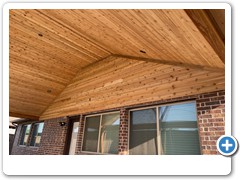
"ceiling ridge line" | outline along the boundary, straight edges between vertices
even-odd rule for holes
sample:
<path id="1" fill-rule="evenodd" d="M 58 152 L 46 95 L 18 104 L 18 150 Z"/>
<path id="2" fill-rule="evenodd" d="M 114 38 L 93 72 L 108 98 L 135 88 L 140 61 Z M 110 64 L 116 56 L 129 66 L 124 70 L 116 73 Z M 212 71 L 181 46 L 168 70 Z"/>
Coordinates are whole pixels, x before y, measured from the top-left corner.
<path id="1" fill-rule="evenodd" d="M 58 93 L 60 94 L 57 94 L 55 98 L 51 101 L 47 107 L 40 113 L 39 118 L 40 120 L 43 113 L 44 115 L 44 113 L 55 101 L 62 93 L 67 87 L 69 85 L 74 82 L 74 80 L 77 76 L 83 69 L 87 68 L 92 65 L 100 62 L 101 61 L 105 60 L 114 56 L 110 55 L 109 55 L 105 57 L 100 59 L 97 61 L 93 63 L 92 63 L 89 65 L 82 68 L 79 68 L 79 70 L 77 72 L 69 82 L 70 83 L 67 83 L 65 87 Z"/>
<path id="2" fill-rule="evenodd" d="M 196 69 L 209 71 L 216 72 L 220 72 L 224 73 L 225 68 L 221 68 L 215 67 L 206 66 L 191 64 L 179 62 L 177 62 L 166 60 L 152 58 L 142 57 L 133 56 L 127 55 L 117 54 L 113 54 L 110 56 L 114 57 L 130 59 L 143 61 L 156 63 L 161 64 L 176 66 L 178 66 L 183 67 Z"/>

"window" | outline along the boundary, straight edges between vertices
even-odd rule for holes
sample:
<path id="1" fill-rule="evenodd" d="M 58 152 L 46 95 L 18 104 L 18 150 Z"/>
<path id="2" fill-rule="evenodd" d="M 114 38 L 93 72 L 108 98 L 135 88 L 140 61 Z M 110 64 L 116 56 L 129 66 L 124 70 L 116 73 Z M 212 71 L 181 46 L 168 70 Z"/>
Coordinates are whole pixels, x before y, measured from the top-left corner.
<path id="1" fill-rule="evenodd" d="M 22 126 L 22 130 L 20 138 L 19 145 L 23 145 L 27 146 L 28 145 L 32 146 L 39 147 L 41 139 L 41 137 L 43 129 L 44 123 L 35 123 L 33 124 L 27 124 Z M 30 143 L 29 141 L 30 138 Z"/>
<path id="2" fill-rule="evenodd" d="M 119 112 L 115 112 L 113 113 L 103 114 L 92 116 L 90 116 L 86 117 L 83 143 L 82 147 L 82 151 L 94 152 L 108 154 L 117 154 L 118 152 L 119 129 L 120 120 L 120 116 Z"/>
<path id="3" fill-rule="evenodd" d="M 44 123 L 35 123 L 33 126 L 33 132 L 31 137 L 30 146 L 32 146 L 39 147 L 40 145 L 41 137 L 43 129 Z"/>
<path id="4" fill-rule="evenodd" d="M 30 132 L 31 126 L 31 124 L 26 124 L 28 125 L 24 125 L 22 126 L 22 130 L 20 140 L 19 145 L 27 145 L 28 140 Z"/>
<path id="5" fill-rule="evenodd" d="M 200 150 L 198 130 L 197 121 L 196 106 L 195 102 L 184 103 L 164 106 L 157 107 L 141 110 L 132 110 L 130 114 L 131 119 L 130 122 L 130 147 L 129 154 L 141 154 L 150 155 L 154 154 L 175 155 L 191 155 L 200 154 Z"/>
<path id="6" fill-rule="evenodd" d="M 131 116 L 130 128 L 131 127 L 130 133 L 131 137 L 130 140 L 130 144 L 131 154 L 142 155 L 140 154 L 145 154 L 152 155 L 157 154 L 157 139 L 156 133 L 157 135 L 156 116 L 156 108 L 150 108 L 152 109 L 148 109 L 136 111 L 132 111 L 130 116 Z"/>

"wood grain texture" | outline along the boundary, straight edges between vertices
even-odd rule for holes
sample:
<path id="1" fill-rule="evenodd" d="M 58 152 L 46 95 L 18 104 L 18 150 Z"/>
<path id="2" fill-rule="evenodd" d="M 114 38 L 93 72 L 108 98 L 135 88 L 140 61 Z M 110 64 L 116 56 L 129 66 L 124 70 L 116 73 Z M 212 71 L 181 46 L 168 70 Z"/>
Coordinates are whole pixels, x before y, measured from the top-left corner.
<path id="1" fill-rule="evenodd" d="M 146 76 L 151 79 L 148 83 L 152 84 L 150 92 L 157 82 L 153 81 L 146 73 L 157 66 L 162 74 L 157 76 L 168 78 L 168 73 L 172 73 L 169 67 L 173 66 L 177 69 L 185 67 L 197 72 L 201 70 L 216 73 L 224 71 L 224 63 L 220 52 L 224 51 L 224 46 L 213 44 L 200 28 L 205 27 L 212 27 L 211 21 L 201 14 L 197 13 L 200 18 L 199 28 L 195 20 L 184 10 L 159 10 L 153 9 L 149 10 L 125 9 L 120 10 L 116 9 L 93 9 L 89 10 L 69 9 L 11 9 L 9 19 L 9 45 L 10 73 L 9 77 L 10 109 L 11 113 L 27 115 L 35 117 L 52 117 L 60 113 L 51 113 L 47 115 L 55 105 L 61 109 L 62 113 L 79 112 L 79 102 L 75 102 L 75 97 L 88 105 L 89 93 L 97 97 L 107 88 L 107 94 L 102 94 L 102 98 L 110 97 L 109 101 L 114 105 L 116 98 L 121 97 L 110 88 L 118 87 L 117 92 L 121 92 L 121 87 L 129 97 L 135 97 L 129 92 L 122 88 L 129 88 L 136 92 L 136 98 L 141 97 L 142 91 L 138 90 L 137 79 L 142 82 L 140 77 L 135 77 L 134 72 L 141 76 Z M 214 29 L 208 28 L 209 33 L 214 37 L 218 34 Z M 97 107 L 101 101 L 98 97 L 95 105 L 90 101 L 90 106 Z M 75 89 L 71 86 L 76 86 L 83 94 L 75 94 Z M 212 13 L 215 20 L 219 18 L 217 10 Z M 118 101 L 124 104 L 127 96 Z M 72 80 L 83 83 L 77 85 Z M 169 89 L 168 85 L 164 84 L 164 89 Z M 120 68 L 122 73 L 115 74 Z M 169 68 L 162 73 L 162 68 Z M 124 75 L 125 79 L 116 77 Z M 74 92 L 71 97 L 69 95 L 70 91 Z M 130 98 L 134 104 L 136 99 Z M 58 104 L 66 104 L 63 108 Z M 96 73 L 102 78 L 96 78 Z M 148 101 L 152 97 L 145 97 Z M 90 72 L 84 71 L 86 67 Z M 64 90 L 67 86 L 72 88 Z M 99 82 L 101 86 L 95 86 Z M 65 97 L 64 93 L 69 94 Z M 100 62 L 104 63 L 103 67 Z"/>
<path id="2" fill-rule="evenodd" d="M 211 18 L 209 18 L 209 16 L 206 10 L 198 10 L 200 9 L 195 10 L 187 9 L 189 10 L 185 10 L 188 15 L 196 25 L 204 37 L 212 47 L 214 50 L 218 55 L 223 62 L 225 62 L 225 47 L 224 42 L 219 34 L 217 28 L 216 29 L 215 24 L 212 23 Z"/>
<path id="3" fill-rule="evenodd" d="M 128 59 L 112 57 L 83 69 L 66 88 L 54 102 L 42 115 L 39 119 L 48 119 L 54 117 L 59 117 L 69 115 L 85 113 L 135 104 L 160 100 L 190 95 L 224 89 L 224 72 L 211 72 L 204 70 L 191 69 L 177 66 L 164 65 L 157 63 Z M 108 68 L 110 66 L 113 68 Z"/>

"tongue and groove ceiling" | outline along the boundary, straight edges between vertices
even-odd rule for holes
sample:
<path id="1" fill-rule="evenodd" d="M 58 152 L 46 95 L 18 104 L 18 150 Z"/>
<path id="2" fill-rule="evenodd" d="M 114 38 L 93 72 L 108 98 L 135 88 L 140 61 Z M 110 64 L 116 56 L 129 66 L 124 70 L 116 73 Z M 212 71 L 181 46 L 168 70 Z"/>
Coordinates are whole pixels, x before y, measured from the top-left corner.
<path id="1" fill-rule="evenodd" d="M 88 112 L 145 102 L 188 95 L 217 90 L 224 89 L 224 54 L 225 50 L 224 39 L 224 10 L 108 10 L 29 10 L 16 9 L 10 11 L 10 24 L 9 29 L 10 47 L 10 115 L 24 118 L 43 119 Z M 192 83 L 196 83 L 195 87 Z"/>

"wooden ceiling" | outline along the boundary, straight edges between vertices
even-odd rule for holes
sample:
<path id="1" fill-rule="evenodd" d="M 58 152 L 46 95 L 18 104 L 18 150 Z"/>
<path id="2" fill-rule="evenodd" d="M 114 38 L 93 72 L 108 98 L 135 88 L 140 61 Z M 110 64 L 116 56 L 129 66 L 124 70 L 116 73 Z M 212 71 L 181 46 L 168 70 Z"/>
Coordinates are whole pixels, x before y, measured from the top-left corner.
<path id="1" fill-rule="evenodd" d="M 109 109 L 119 107 L 142 103 L 174 98 L 177 97 L 186 96 L 224 89 L 224 72 L 215 71 L 211 72 L 201 69 L 189 68 L 182 66 L 164 65 L 160 63 L 135 60 L 116 57 L 110 57 L 102 61 L 101 61 L 85 68 L 81 71 L 56 99 L 48 109 L 41 115 L 40 119 L 49 119 L 53 117 L 59 117 Z"/>
<path id="2" fill-rule="evenodd" d="M 18 117 L 39 118 L 44 119 L 88 111 L 87 107 L 75 100 L 81 100 L 82 94 L 86 94 L 82 98 L 93 99 L 98 97 L 89 92 L 97 85 L 101 86 L 105 81 L 106 76 L 96 79 L 96 73 L 87 73 L 88 69 L 93 69 L 89 72 L 99 72 L 113 71 L 123 72 L 116 75 L 120 80 L 109 77 L 110 86 L 115 85 L 119 87 L 128 87 L 126 83 L 131 86 L 132 81 L 140 82 L 140 77 L 132 75 L 133 79 L 125 81 L 124 77 L 133 72 L 141 70 L 141 76 L 150 76 L 148 69 L 144 69 L 145 65 L 150 71 L 154 67 L 161 69 L 165 68 L 169 70 L 173 68 L 182 68 L 181 73 L 176 75 L 180 79 L 188 76 L 184 75 L 184 68 L 190 69 L 197 73 L 210 73 L 208 78 L 201 81 L 201 86 L 206 87 L 205 90 L 194 91 L 195 93 L 212 90 L 219 88 L 224 88 L 224 64 L 225 60 L 224 31 L 224 10 L 130 10 L 46 10 L 16 9 L 10 11 L 10 24 L 9 29 L 10 47 L 10 115 Z M 167 94 L 156 94 L 152 92 L 155 86 L 161 89 L 158 83 L 154 81 L 148 81 L 152 88 L 148 93 L 149 88 L 143 87 L 148 95 L 144 101 L 152 100 L 158 98 L 169 98 Z M 119 101 L 115 106 L 135 103 L 133 94 L 127 94 L 125 102 Z M 97 100 L 90 103 L 94 110 L 100 107 L 101 101 Z M 76 87 L 79 83 L 78 93 L 72 94 L 76 89 L 69 90 L 69 87 Z M 180 92 L 171 92 L 180 95 L 186 94 L 184 87 Z M 131 71 L 122 71 L 118 68 L 126 68 Z M 211 83 L 217 84 L 215 88 L 210 88 Z M 81 103 L 90 105 L 88 100 Z M 108 94 L 107 98 L 116 99 Z M 133 88 L 132 93 L 138 93 Z M 79 87 L 88 85 L 83 89 Z M 130 69 L 136 65 L 136 69 Z M 98 94 L 104 92 L 99 90 Z M 95 77 L 94 82 L 90 81 Z M 143 89 L 138 92 L 143 93 Z M 168 91 L 160 91 L 165 93 Z"/>

